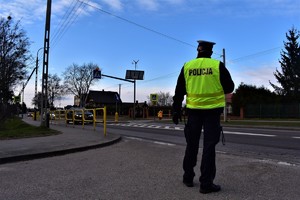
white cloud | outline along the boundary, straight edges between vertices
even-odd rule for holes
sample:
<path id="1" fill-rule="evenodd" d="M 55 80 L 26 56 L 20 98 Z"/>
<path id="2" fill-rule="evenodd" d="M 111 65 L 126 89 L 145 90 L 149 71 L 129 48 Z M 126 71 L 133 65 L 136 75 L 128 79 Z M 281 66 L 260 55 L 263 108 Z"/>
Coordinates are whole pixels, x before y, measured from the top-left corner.
<path id="1" fill-rule="evenodd" d="M 158 0 L 137 0 L 137 2 L 140 6 L 142 9 L 156 11 L 154 10 L 158 10 L 159 4 L 157 1 Z"/>
<path id="2" fill-rule="evenodd" d="M 170 4 L 174 4 L 177 5 L 182 4 L 187 0 L 164 0 Z"/>
<path id="3" fill-rule="evenodd" d="M 41 0 L 31 0 L 27 1 L 17 0 L 7 2 L 3 3 L 0 4 L 0 13 L 1 17 L 6 17 L 9 15 L 13 17 L 14 19 L 18 20 L 22 20 L 22 22 L 29 23 L 27 22 L 33 21 L 40 17 L 40 12 L 41 10 L 45 10 L 45 6 L 41 6 L 43 1 Z"/>
<path id="4" fill-rule="evenodd" d="M 102 2 L 110 6 L 112 9 L 117 10 L 121 10 L 123 9 L 123 5 L 121 1 L 122 0 L 101 0 Z"/>
<path id="5" fill-rule="evenodd" d="M 234 80 L 235 84 L 235 88 L 237 88 L 240 84 L 242 82 L 245 84 L 250 85 L 254 85 L 258 87 L 263 86 L 273 91 L 273 89 L 270 84 L 269 81 L 276 84 L 278 82 L 277 81 L 273 73 L 274 73 L 276 69 L 275 65 L 270 64 L 268 65 L 261 66 L 257 68 L 251 67 L 247 67 L 246 70 L 235 70 L 231 72 L 233 80 Z"/>
<path id="6" fill-rule="evenodd" d="M 47 1 L 43 0 L 26 0 L 28 1 L 20 0 L 11 0 L 11 1 L 3 3 L 0 1 L 0 17 L 6 17 L 10 15 L 16 20 L 22 20 L 22 23 L 26 24 L 31 23 L 45 19 L 46 13 Z M 76 1 L 70 0 L 53 0 L 51 7 L 51 13 L 52 17 L 59 17 L 65 15 L 69 11 L 74 8 L 74 10 L 77 14 L 86 15 L 89 13 L 94 11 L 99 5 L 95 2 L 84 0 L 80 1 L 74 0 Z M 110 6 L 114 8 L 118 8 L 118 0 L 112 1 L 107 1 Z M 88 2 L 89 6 L 83 2 Z M 105 1 L 107 0 L 102 0 Z"/>
<path id="7" fill-rule="evenodd" d="M 100 7 L 107 6 L 111 9 L 118 11 L 123 10 L 125 6 L 137 4 L 140 10 L 158 11 L 162 9 L 167 9 L 171 6 L 174 10 L 174 6 L 179 8 L 188 7 L 198 10 L 200 9 L 209 12 L 213 9 L 213 14 L 225 15 L 234 13 L 235 16 L 241 16 L 250 17 L 256 15 L 260 16 L 268 14 L 281 16 L 288 15 L 296 15 L 297 17 L 300 9 L 300 4 L 295 4 L 293 0 L 275 0 L 270 4 L 269 0 L 253 0 L 235 1 L 213 0 L 208 0 L 205 4 L 201 1 L 171 0 L 136 0 L 129 3 L 124 0 L 69 0 L 52 0 L 52 14 L 55 16 L 63 16 L 69 8 L 77 4 L 78 7 L 83 2 L 82 10 L 77 12 L 83 15 L 89 14 L 95 10 L 95 7 Z M 0 17 L 6 17 L 10 15 L 19 21 L 21 19 L 23 23 L 32 23 L 37 20 L 44 20 L 45 16 L 47 0 L 41 0 L 0 0 Z"/>

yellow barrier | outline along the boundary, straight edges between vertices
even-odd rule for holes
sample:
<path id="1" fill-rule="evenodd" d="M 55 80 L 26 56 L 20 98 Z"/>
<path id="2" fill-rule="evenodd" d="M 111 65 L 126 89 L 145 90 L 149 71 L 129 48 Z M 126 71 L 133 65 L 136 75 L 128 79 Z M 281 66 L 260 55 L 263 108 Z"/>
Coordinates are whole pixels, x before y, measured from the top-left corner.
<path id="1" fill-rule="evenodd" d="M 65 119 L 65 112 L 67 111 L 63 110 L 55 110 L 54 113 L 54 119 L 56 120 L 57 119 L 62 120 L 60 119 Z"/>
<path id="2" fill-rule="evenodd" d="M 35 117 L 34 115 L 36 115 L 36 120 L 39 120 L 40 116 L 39 111 L 35 112 L 34 111 L 32 117 L 33 121 Z"/>
<path id="3" fill-rule="evenodd" d="M 76 110 L 66 110 L 65 113 L 65 117 L 66 127 L 69 122 L 72 122 L 73 126 L 74 128 L 74 126 L 77 122 L 79 123 L 81 122 L 84 129 L 84 114 L 83 116 L 84 110 L 82 109 L 78 109 Z M 82 118 L 76 118 L 76 115 L 79 115 L 80 113 L 81 117 Z"/>
<path id="4" fill-rule="evenodd" d="M 73 113 L 72 117 L 73 119 L 73 128 L 76 122 L 80 123 L 81 121 L 82 125 L 82 128 L 84 128 L 84 110 L 83 109 L 79 110 L 74 110 Z M 77 114 L 78 116 L 81 111 L 81 119 L 77 119 L 76 116 Z"/>
<path id="5" fill-rule="evenodd" d="M 106 112 L 106 106 L 102 107 L 104 108 L 95 108 L 94 111 L 94 129 L 95 131 L 95 126 L 96 122 L 101 122 L 99 123 L 103 122 L 104 136 L 106 136 L 106 125 L 107 121 Z M 103 110 L 103 121 L 97 121 L 96 112 L 98 110 Z"/>
<path id="6" fill-rule="evenodd" d="M 119 117 L 118 112 L 115 112 L 115 122 L 118 122 Z"/>
<path id="7" fill-rule="evenodd" d="M 82 110 L 83 124 L 82 122 L 84 128 L 85 121 L 86 122 L 92 122 L 94 126 L 94 131 L 95 129 L 95 116 L 94 109 L 86 109 Z M 87 113 L 85 113 L 90 111 L 93 111 L 91 112 L 93 115 L 93 119 L 87 119 L 85 118 Z"/>
<path id="8" fill-rule="evenodd" d="M 66 127 L 68 125 L 69 121 L 71 122 L 72 120 L 73 126 L 74 128 L 73 114 L 74 116 L 74 110 L 66 110 L 65 113 L 65 117 Z M 71 119 L 70 117 L 71 115 Z M 72 114 L 69 114 L 70 113 Z"/>
<path id="9" fill-rule="evenodd" d="M 73 122 L 73 128 L 76 122 L 82 123 L 82 125 L 83 129 L 86 122 L 93 122 L 94 132 L 96 128 L 96 123 L 103 123 L 104 127 L 104 134 L 106 137 L 106 120 L 107 122 L 106 115 L 106 106 L 103 108 L 87 109 L 69 110 L 64 111 L 66 125 L 66 127 L 69 122 Z M 101 110 L 103 111 L 103 120 L 101 121 L 97 121 L 97 111 L 98 111 Z M 86 119 L 86 112 L 92 112 L 93 116 L 93 119 Z M 76 114 L 77 116 L 81 115 L 81 117 L 79 120 L 78 116 L 76 119 Z"/>

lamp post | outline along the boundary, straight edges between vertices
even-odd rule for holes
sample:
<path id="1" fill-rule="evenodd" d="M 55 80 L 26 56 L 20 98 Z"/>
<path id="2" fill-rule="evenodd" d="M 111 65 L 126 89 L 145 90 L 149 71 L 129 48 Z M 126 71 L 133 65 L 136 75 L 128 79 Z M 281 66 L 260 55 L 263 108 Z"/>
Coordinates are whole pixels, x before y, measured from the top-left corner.
<path id="1" fill-rule="evenodd" d="M 126 73 L 125 80 L 130 82 L 134 83 L 134 95 L 133 112 L 133 119 L 135 119 L 135 111 L 136 95 L 136 80 L 143 80 L 144 75 L 144 71 L 136 70 L 137 64 L 139 60 L 135 61 L 133 61 L 132 64 L 135 64 L 135 70 L 127 70 Z M 134 81 L 130 81 L 127 79 L 130 79 Z"/>
<path id="2" fill-rule="evenodd" d="M 136 80 L 134 77 L 134 100 L 133 115 L 133 119 L 135 119 L 135 115 L 136 107 L 135 105 L 136 101 Z M 135 64 L 135 72 L 136 70 L 137 64 L 139 61 L 140 60 L 134 61 L 136 60 L 133 60 L 133 64 Z"/>
<path id="3" fill-rule="evenodd" d="M 225 96 L 225 101 L 224 112 L 223 110 L 224 114 L 224 122 L 227 122 L 227 104 L 226 93 Z M 223 55 L 223 60 L 224 66 L 226 66 L 225 51 L 224 47 L 223 49 L 223 53 L 222 57 Z"/>
<path id="4" fill-rule="evenodd" d="M 35 85 L 35 96 L 37 99 L 37 88 L 38 74 L 38 65 L 39 61 L 38 56 L 40 50 L 44 49 L 44 47 L 40 47 L 42 48 L 38 49 L 36 57 L 36 66 L 35 71 L 36 69 Z M 34 113 L 34 119 L 36 122 L 36 108 L 35 106 Z"/>

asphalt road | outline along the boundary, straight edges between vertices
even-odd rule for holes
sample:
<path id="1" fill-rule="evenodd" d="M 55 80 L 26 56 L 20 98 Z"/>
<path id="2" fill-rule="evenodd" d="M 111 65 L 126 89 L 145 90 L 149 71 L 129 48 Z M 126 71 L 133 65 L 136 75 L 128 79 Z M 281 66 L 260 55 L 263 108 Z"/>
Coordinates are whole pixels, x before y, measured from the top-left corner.
<path id="1" fill-rule="evenodd" d="M 66 199 L 79 200 L 154 200 L 178 200 L 187 199 L 191 200 L 202 199 L 211 200 L 215 199 L 224 200 L 246 200 L 292 200 L 300 198 L 299 186 L 300 182 L 300 165 L 269 159 L 268 153 L 263 153 L 261 158 L 257 149 L 262 148 L 272 149 L 276 152 L 286 152 L 288 148 L 275 147 L 277 142 L 272 146 L 265 147 L 260 144 L 255 146 L 254 140 L 248 138 L 272 137 L 282 139 L 284 133 L 280 133 L 276 136 L 263 136 L 226 133 L 227 142 L 225 146 L 218 144 L 217 161 L 217 175 L 214 183 L 222 185 L 222 192 L 204 195 L 199 193 L 199 161 L 196 170 L 195 187 L 187 188 L 182 183 L 182 161 L 184 153 L 184 138 L 181 130 L 170 126 L 162 128 L 155 124 L 138 125 L 130 123 L 123 126 L 115 124 L 107 127 L 109 133 L 113 132 L 125 135 L 121 142 L 104 148 L 90 150 L 82 152 L 40 159 L 0 165 L 0 199 L 11 200 L 52 200 L 57 199 L 62 200 Z M 241 132 L 241 130 L 227 129 L 224 131 Z M 298 151 L 298 149 L 289 149 L 293 151 Z M 298 135 L 292 132 L 291 136 Z M 79 126 L 74 128 L 83 129 Z M 248 147 L 250 153 L 246 152 Z M 262 133 L 266 135 L 271 133 Z"/>
<path id="2" fill-rule="evenodd" d="M 70 200 L 165 200 L 181 200 L 186 199 L 193 200 L 200 199 L 211 200 L 215 199 L 224 200 L 258 200 L 290 200 L 299 199 L 300 195 L 299 186 L 300 182 L 299 178 L 300 174 L 299 166 L 279 164 L 275 162 L 249 158 L 244 156 L 235 156 L 218 152 L 217 157 L 217 176 L 214 182 L 222 186 L 222 192 L 204 195 L 199 193 L 199 183 L 197 179 L 199 175 L 199 162 L 196 168 L 195 188 L 187 188 L 182 183 L 182 160 L 184 152 L 184 147 L 180 145 L 173 145 L 142 140 L 124 138 L 121 142 L 104 148 L 60 156 L 21 162 L 0 165 L 0 199 L 11 200 Z"/>
<path id="3" fill-rule="evenodd" d="M 225 146 L 220 143 L 217 147 L 217 151 L 243 156 L 249 156 L 255 158 L 274 160 L 281 162 L 285 162 L 293 164 L 300 164 L 300 129 L 292 130 L 273 128 L 262 128 L 232 127 L 223 127 L 226 141 Z M 112 132 L 119 133 L 124 136 L 133 137 L 180 145 L 185 145 L 185 141 L 183 133 L 183 125 L 178 125 L 150 122 L 132 122 L 130 123 L 112 123 L 108 125 L 110 131 Z"/>

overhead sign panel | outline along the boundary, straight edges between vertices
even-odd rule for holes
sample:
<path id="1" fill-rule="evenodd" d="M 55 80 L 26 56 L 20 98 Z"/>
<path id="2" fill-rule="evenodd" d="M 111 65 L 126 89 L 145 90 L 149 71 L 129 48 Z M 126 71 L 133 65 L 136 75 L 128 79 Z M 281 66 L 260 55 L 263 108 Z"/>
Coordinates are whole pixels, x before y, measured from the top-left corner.
<path id="1" fill-rule="evenodd" d="M 134 70 L 126 70 L 126 74 L 125 79 L 130 79 L 139 80 L 143 80 L 144 78 L 144 71 Z"/>

